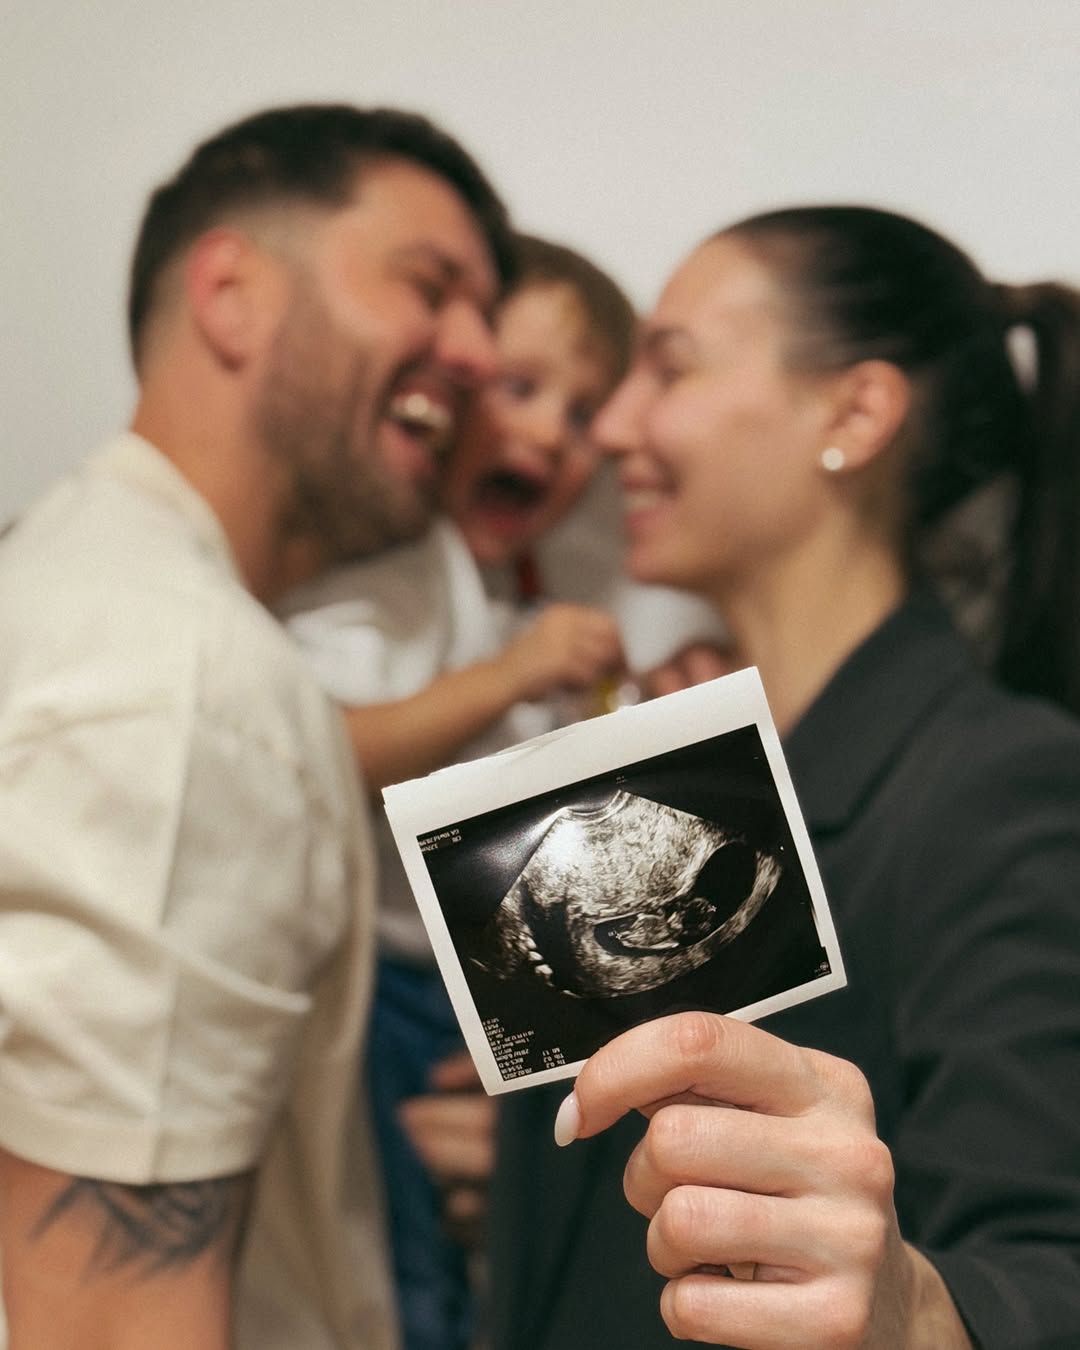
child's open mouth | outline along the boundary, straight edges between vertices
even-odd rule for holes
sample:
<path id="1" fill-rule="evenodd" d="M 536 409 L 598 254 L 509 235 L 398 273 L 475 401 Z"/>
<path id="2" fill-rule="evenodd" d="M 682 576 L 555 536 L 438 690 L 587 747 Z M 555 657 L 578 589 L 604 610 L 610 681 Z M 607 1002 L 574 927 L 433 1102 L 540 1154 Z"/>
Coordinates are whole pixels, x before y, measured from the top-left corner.
<path id="1" fill-rule="evenodd" d="M 528 511 L 540 503 L 546 493 L 546 484 L 543 480 L 513 469 L 502 468 L 494 471 L 484 477 L 478 482 L 475 495 L 477 505 L 484 509 L 499 511 Z"/>

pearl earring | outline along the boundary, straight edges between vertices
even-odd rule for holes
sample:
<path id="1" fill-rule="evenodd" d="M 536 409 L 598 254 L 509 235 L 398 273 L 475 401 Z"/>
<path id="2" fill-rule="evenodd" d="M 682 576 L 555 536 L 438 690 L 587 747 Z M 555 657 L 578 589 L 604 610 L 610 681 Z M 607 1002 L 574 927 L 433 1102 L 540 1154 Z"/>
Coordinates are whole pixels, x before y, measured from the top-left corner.
<path id="1" fill-rule="evenodd" d="M 831 446 L 822 451 L 820 461 L 823 469 L 830 473 L 840 472 L 846 465 L 846 456 L 844 451 L 836 446 Z"/>

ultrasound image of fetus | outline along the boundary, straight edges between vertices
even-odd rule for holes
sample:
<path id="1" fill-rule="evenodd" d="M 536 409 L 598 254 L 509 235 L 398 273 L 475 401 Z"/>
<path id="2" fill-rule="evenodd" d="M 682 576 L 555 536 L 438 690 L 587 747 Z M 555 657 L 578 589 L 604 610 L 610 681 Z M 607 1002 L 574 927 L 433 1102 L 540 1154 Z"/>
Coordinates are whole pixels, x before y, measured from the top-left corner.
<path id="1" fill-rule="evenodd" d="M 743 835 L 706 819 L 618 789 L 602 804 L 559 809 L 483 933 L 472 960 L 483 969 L 504 980 L 529 972 L 552 988 L 581 997 L 615 996 L 655 989 L 702 966 L 747 928 L 776 888 L 782 869 L 777 858 L 753 846 Z"/>

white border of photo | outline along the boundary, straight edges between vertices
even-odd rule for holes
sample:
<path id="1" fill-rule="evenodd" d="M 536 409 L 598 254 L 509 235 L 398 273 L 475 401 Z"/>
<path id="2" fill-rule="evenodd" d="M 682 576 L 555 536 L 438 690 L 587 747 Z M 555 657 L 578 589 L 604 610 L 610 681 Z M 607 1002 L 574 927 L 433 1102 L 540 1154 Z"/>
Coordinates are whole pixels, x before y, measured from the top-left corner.
<path id="1" fill-rule="evenodd" d="M 457 822 L 502 808 L 750 725 L 756 725 L 806 881 L 821 942 L 830 964 L 828 973 L 727 1014 L 748 1022 L 845 986 L 846 978 L 834 924 L 811 844 L 757 669 L 749 668 L 676 693 L 581 722 L 535 738 L 488 757 L 450 766 L 425 777 L 387 787 L 383 794 L 387 816 L 453 1006 L 485 1090 L 492 1095 L 576 1075 L 585 1060 L 506 1080 L 500 1072 L 477 1010 L 418 841 Z"/>

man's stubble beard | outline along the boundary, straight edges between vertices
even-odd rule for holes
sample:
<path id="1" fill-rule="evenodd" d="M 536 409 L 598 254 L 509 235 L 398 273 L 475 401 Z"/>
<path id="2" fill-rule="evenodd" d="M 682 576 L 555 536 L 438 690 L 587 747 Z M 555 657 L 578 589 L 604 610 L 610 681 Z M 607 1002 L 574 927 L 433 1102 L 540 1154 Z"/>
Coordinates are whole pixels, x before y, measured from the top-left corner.
<path id="1" fill-rule="evenodd" d="M 434 480 L 421 484 L 396 477 L 387 466 L 378 443 L 379 403 L 387 393 L 376 389 L 376 363 L 353 341 L 343 337 L 309 280 L 297 277 L 287 313 L 276 336 L 254 411 L 254 432 L 276 461 L 288 467 L 292 489 L 281 520 L 283 538 L 311 541 L 327 565 L 356 561 L 420 536 L 430 524 L 438 503 L 438 483 Z"/>

